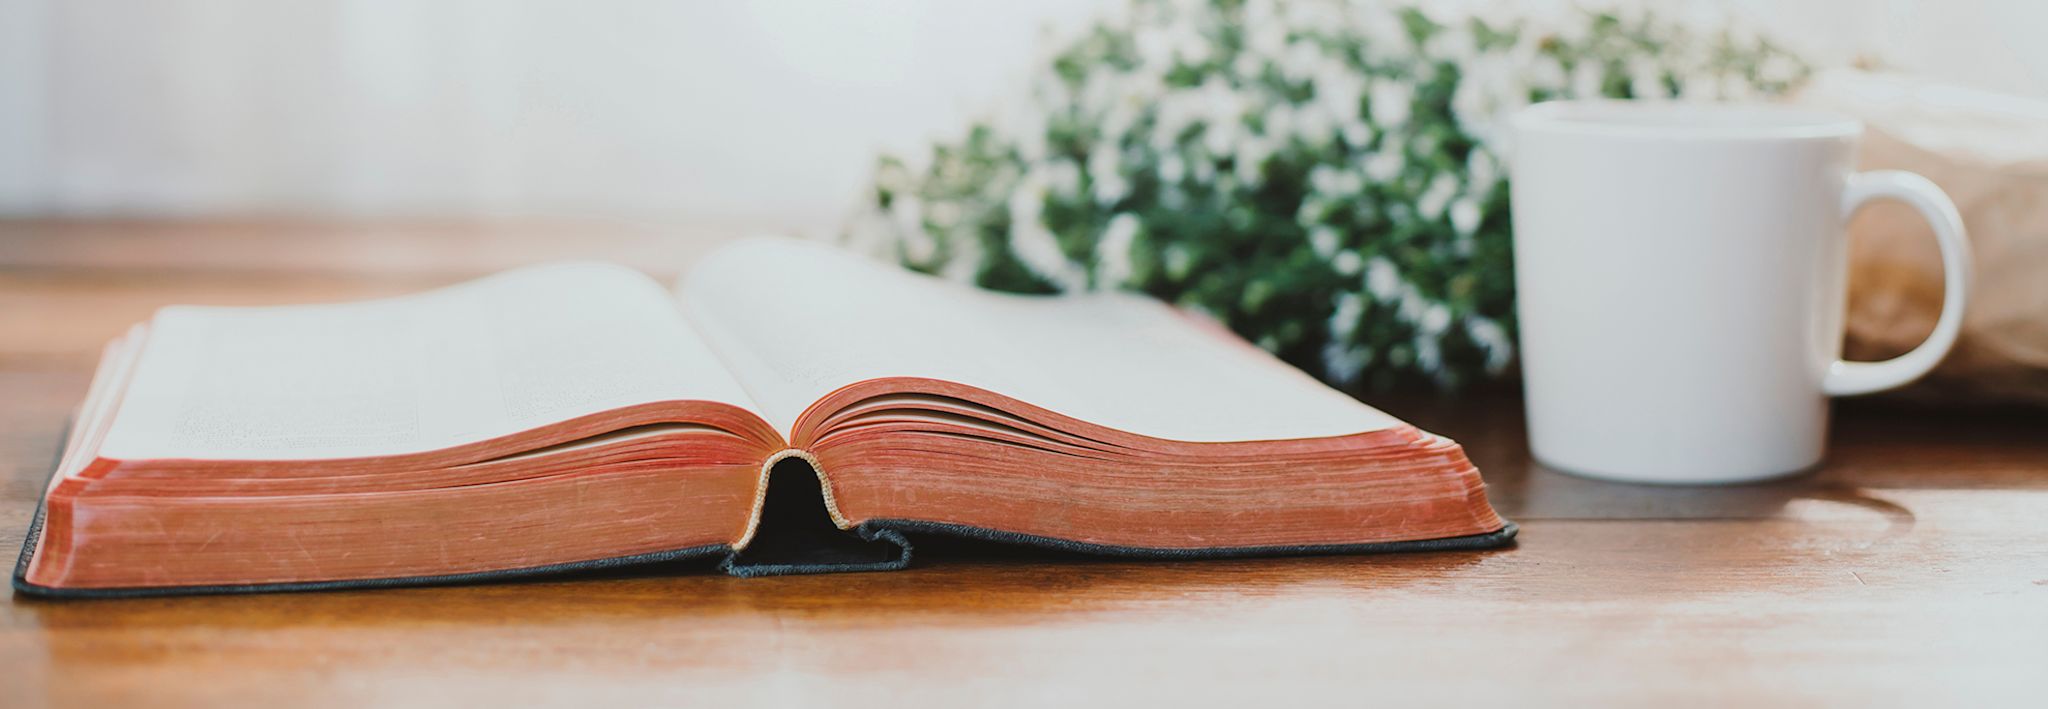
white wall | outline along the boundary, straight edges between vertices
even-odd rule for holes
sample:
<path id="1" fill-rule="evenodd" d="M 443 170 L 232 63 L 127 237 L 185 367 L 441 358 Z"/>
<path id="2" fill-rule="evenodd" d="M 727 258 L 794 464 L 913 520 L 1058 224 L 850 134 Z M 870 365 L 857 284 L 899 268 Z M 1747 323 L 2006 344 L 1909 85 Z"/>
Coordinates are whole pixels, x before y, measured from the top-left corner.
<path id="1" fill-rule="evenodd" d="M 858 192 L 878 149 L 906 150 L 957 127 L 1020 83 L 1032 62 L 1041 26 L 1074 27 L 1122 0 L 933 0 L 666 2 L 293 0 L 0 0 L 0 215 L 538 215 L 730 224 L 751 228 L 830 229 Z M 1983 87 L 2048 96 L 2048 2 L 1986 0 L 1728 0 L 1734 8 L 1834 57 L 1881 51 L 1895 63 Z"/>
<path id="2" fill-rule="evenodd" d="M 833 221 L 881 147 L 912 148 L 936 128 L 958 124 L 1030 65 L 1038 25 L 1047 19 L 1084 20 L 1095 0 L 966 4 L 927 0 L 848 2 L 382 2 L 375 0 L 163 0 L 155 2 L 0 0 L 0 210 L 15 213 L 104 214 L 307 212 L 326 214 L 552 214 L 818 224 Z"/>

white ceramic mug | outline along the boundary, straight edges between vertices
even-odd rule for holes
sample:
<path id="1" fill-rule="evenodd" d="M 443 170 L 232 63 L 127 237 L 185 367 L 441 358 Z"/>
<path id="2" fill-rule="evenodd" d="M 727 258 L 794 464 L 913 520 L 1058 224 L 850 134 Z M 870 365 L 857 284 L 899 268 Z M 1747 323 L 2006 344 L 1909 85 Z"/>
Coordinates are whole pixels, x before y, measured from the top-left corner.
<path id="1" fill-rule="evenodd" d="M 1901 172 L 1853 172 L 1861 124 L 1847 117 L 1780 106 L 1577 101 L 1537 104 L 1514 116 L 1512 203 L 1521 349 L 1531 447 L 1537 460 L 1555 469 L 1600 478 L 1655 483 L 1723 483 L 1763 479 L 1808 469 L 1822 460 L 1830 396 L 1870 393 L 1901 386 L 1925 374 L 1947 353 L 1958 334 L 1970 277 L 1968 244 L 1960 217 L 1944 192 L 1919 175 Z M 1945 268 L 1944 306 L 1931 336 L 1911 353 L 1881 363 L 1840 360 L 1846 293 L 1846 221 L 1863 203 L 1888 197 L 1912 205 L 1933 225 Z"/>

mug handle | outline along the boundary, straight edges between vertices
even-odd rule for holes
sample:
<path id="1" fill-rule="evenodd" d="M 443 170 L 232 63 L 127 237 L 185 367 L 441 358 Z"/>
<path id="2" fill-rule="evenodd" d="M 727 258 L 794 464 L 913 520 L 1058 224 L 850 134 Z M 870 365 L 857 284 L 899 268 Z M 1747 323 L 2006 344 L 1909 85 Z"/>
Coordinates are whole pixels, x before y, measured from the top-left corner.
<path id="1" fill-rule="evenodd" d="M 1857 173 L 1849 178 L 1843 198 L 1841 218 L 1845 221 L 1866 203 L 1883 198 L 1895 199 L 1914 207 L 1932 227 L 1938 243 L 1944 270 L 1944 289 L 1942 309 L 1930 336 L 1913 350 L 1892 359 L 1876 362 L 1833 361 L 1822 379 L 1822 390 L 1832 396 L 1868 394 L 1902 386 L 1927 374 L 1949 352 L 1959 334 L 1972 276 L 1970 249 L 1962 219 L 1950 198 L 1934 183 L 1915 173 L 1888 170 Z"/>

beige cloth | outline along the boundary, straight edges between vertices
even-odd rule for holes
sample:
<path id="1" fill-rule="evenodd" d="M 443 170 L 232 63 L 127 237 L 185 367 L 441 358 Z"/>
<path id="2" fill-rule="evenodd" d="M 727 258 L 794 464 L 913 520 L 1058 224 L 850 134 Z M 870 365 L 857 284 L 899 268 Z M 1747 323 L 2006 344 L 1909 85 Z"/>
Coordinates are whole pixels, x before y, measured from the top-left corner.
<path id="1" fill-rule="evenodd" d="M 1794 101 L 1849 114 L 1865 122 L 1867 130 L 1860 157 L 1862 169 L 1901 169 L 1919 173 L 1941 186 L 1958 205 L 1972 242 L 1976 277 L 1961 337 L 1948 359 L 1926 380 L 1905 392 L 1910 396 L 1956 400 L 2048 403 L 2048 102 L 1924 83 L 1900 76 L 1855 72 L 1830 72 L 1819 77 Z M 1868 205 L 1850 224 L 1850 290 L 1846 352 L 1852 359 L 1881 359 L 1912 349 L 1929 333 L 1941 308 L 1943 276 L 1939 253 L 1928 227 L 1912 209 L 1892 202 Z"/>

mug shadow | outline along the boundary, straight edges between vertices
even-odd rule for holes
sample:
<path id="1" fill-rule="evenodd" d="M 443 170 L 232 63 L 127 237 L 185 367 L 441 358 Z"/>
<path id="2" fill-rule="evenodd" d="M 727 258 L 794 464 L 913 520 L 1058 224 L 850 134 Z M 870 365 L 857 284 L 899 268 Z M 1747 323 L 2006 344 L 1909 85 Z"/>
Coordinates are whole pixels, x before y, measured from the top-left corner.
<path id="1" fill-rule="evenodd" d="M 1489 491 L 1503 516 L 1520 520 L 1761 520 L 1784 516 L 1787 506 L 1798 500 L 1822 501 L 1865 509 L 1883 518 L 1893 534 L 1909 531 L 1916 521 L 1913 513 L 1902 505 L 1874 495 L 1864 487 L 1814 469 L 1773 481 L 1735 485 L 1687 486 L 1632 484 L 1591 479 L 1561 472 L 1531 460 L 1517 470 L 1488 479 Z"/>
<path id="2" fill-rule="evenodd" d="M 1547 467 L 1530 456 L 1520 399 L 1496 392 L 1496 396 L 1469 400 L 1417 397 L 1401 401 L 1395 412 L 1425 428 L 1458 439 L 1486 481 L 1489 499 L 1503 516 L 1516 521 L 1569 520 L 1758 520 L 1785 517 L 1787 506 L 1804 499 L 1863 508 L 1881 516 L 1895 533 L 1911 529 L 1915 520 L 1911 510 L 1877 495 L 1888 489 L 1939 487 L 1946 483 L 1933 466 L 1875 466 L 1854 454 L 1884 440 L 1907 440 L 1924 449 L 1926 436 L 1900 430 L 1902 418 L 1894 412 L 1853 405 L 1837 413 L 1831 457 L 1817 468 L 1778 479 L 1747 484 L 1684 486 L 1630 484 L 1576 476 Z M 1985 431 L 1987 437 L 2008 442 L 2027 438 L 2011 435 L 2012 417 L 1989 417 L 1970 429 Z M 1922 455 L 1953 457 L 1954 450 L 1929 450 Z"/>

